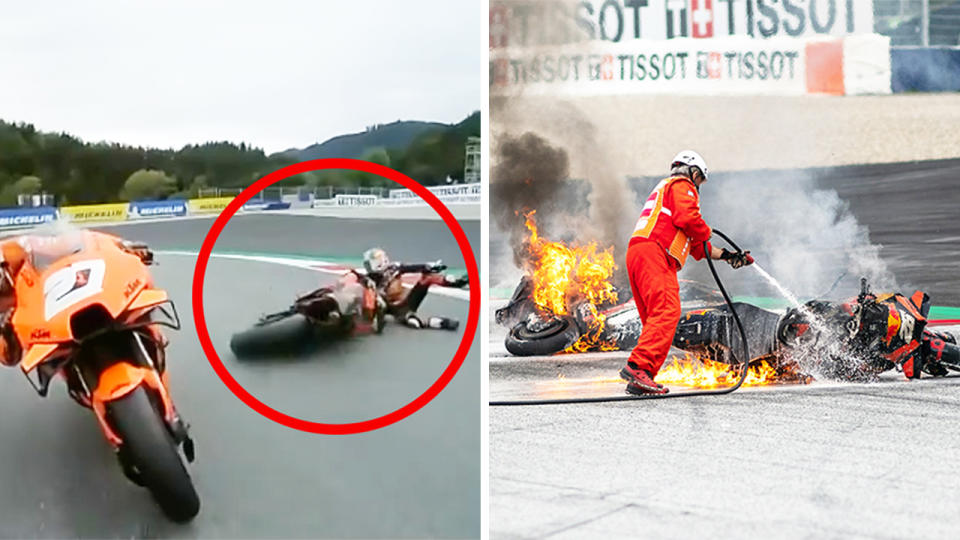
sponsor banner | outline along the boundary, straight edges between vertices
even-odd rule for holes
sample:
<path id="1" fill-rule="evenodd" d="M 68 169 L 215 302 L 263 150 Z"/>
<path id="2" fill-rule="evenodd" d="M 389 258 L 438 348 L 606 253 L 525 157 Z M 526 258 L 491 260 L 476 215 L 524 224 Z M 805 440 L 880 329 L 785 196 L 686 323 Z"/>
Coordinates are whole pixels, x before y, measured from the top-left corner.
<path id="1" fill-rule="evenodd" d="M 128 215 L 130 219 L 141 219 L 161 217 L 180 216 L 185 216 L 187 213 L 187 200 L 164 200 L 162 201 L 134 201 L 129 204 L 129 208 Z"/>
<path id="2" fill-rule="evenodd" d="M 378 202 L 378 206 L 428 206 L 425 200 L 418 198 L 404 198 L 382 199 Z M 453 204 L 470 203 L 479 204 L 481 199 L 480 195 L 461 195 L 459 196 L 449 196 L 437 197 L 445 204 Z"/>
<path id="3" fill-rule="evenodd" d="M 26 227 L 38 225 L 45 223 L 51 222 L 57 219 L 57 209 L 53 207 L 33 207 L 31 208 L 16 208 L 0 209 L 0 228 Z"/>
<path id="4" fill-rule="evenodd" d="M 192 199 L 188 200 L 188 208 L 190 213 L 198 214 L 205 213 L 218 213 L 225 209 L 229 203 L 233 200 L 233 197 L 217 197 L 215 198 L 208 198 Z"/>
<path id="5" fill-rule="evenodd" d="M 128 203 L 111 203 L 109 204 L 86 205 L 76 206 L 68 206 L 60 208 L 60 218 L 68 221 L 75 222 L 116 221 L 123 221 L 127 219 L 128 209 Z"/>
<path id="6" fill-rule="evenodd" d="M 335 202 L 334 205 L 341 207 L 346 206 L 350 207 L 369 206 L 375 206 L 379 198 L 375 195 L 349 195 L 339 194 L 334 197 Z"/>
<path id="7" fill-rule="evenodd" d="M 481 193 L 481 183 L 474 183 L 470 184 L 460 184 L 445 186 L 431 186 L 426 188 L 441 199 L 446 196 L 460 196 L 475 195 L 479 196 Z M 407 198 L 412 198 L 419 199 L 419 195 L 408 189 L 402 188 L 400 189 L 391 189 L 389 195 L 390 199 Z"/>
<path id="8" fill-rule="evenodd" d="M 550 2 L 539 2 L 527 0 L 491 0 L 489 16 L 489 45 L 491 49 L 593 42 L 610 42 L 617 43 L 686 38 L 705 40 L 744 37 L 755 39 L 842 36 L 874 32 L 873 0 L 590 0 Z"/>
<path id="9" fill-rule="evenodd" d="M 522 89 L 525 94 L 612 95 L 617 94 L 751 94 L 798 95 L 806 92 L 806 40 L 795 39 L 759 40 L 744 38 L 708 41 L 689 39 L 632 43 L 612 43 L 599 46 L 570 46 L 532 49 L 508 54 L 491 52 L 491 94 L 512 94 Z"/>
<path id="10" fill-rule="evenodd" d="M 243 211 L 262 211 L 283 210 L 290 209 L 291 203 L 287 202 L 280 202 L 274 201 L 272 202 L 268 202 L 248 203 L 243 206 Z"/>

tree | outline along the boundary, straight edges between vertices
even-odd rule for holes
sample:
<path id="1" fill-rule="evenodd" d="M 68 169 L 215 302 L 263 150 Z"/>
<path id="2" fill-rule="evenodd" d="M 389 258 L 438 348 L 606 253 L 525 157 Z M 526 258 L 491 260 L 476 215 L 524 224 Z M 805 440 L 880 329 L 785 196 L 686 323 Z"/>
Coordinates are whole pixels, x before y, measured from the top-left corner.
<path id="1" fill-rule="evenodd" d="M 22 177 L 14 183 L 6 185 L 0 192 L 0 205 L 5 206 L 17 206 L 19 195 L 31 195 L 40 193 L 42 188 L 42 181 L 38 176 L 28 175 Z"/>
<path id="2" fill-rule="evenodd" d="M 164 199 L 173 193 L 177 191 L 177 183 L 175 179 L 167 175 L 164 171 L 156 170 L 140 169 L 131 174 L 127 179 L 119 195 L 122 200 L 155 200 Z"/>

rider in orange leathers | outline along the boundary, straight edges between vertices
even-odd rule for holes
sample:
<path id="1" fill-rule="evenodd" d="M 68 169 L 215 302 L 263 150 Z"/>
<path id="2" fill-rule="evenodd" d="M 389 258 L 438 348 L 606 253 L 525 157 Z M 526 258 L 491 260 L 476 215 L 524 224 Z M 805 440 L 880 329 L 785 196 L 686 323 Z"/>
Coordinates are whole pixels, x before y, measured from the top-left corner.
<path id="1" fill-rule="evenodd" d="M 666 394 L 668 389 L 653 381 L 669 351 L 681 313 L 677 274 L 690 253 L 697 260 L 704 259 L 703 243 L 711 237 L 712 231 L 702 218 L 699 205 L 699 188 L 707 179 L 707 167 L 702 157 L 690 149 L 679 153 L 671 163 L 671 175 L 659 183 L 647 199 L 629 243 L 626 262 L 633 295 L 643 325 L 641 335 L 620 375 L 627 383 L 627 392 L 634 394 Z M 754 261 L 748 252 L 736 253 L 708 245 L 710 258 L 724 260 L 736 269 L 750 264 Z"/>
<path id="2" fill-rule="evenodd" d="M 428 328 L 457 330 L 459 323 L 457 319 L 437 316 L 422 318 L 416 312 L 426 296 L 428 289 L 432 286 L 459 288 L 465 287 L 470 283 L 466 276 L 458 277 L 441 273 L 447 267 L 439 261 L 431 263 L 411 264 L 392 262 L 382 248 L 371 248 L 364 253 L 364 268 L 387 303 L 387 313 L 412 328 Z M 419 273 L 421 278 L 407 291 L 404 286 L 400 276 Z"/>

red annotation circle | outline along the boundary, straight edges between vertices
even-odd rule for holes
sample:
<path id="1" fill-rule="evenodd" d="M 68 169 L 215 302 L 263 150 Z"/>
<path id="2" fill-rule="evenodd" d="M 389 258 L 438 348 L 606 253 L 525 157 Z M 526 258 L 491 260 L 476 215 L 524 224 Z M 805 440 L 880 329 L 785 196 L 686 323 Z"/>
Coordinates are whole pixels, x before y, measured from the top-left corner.
<path id="1" fill-rule="evenodd" d="M 213 223 L 200 248 L 193 278 L 192 295 L 195 325 L 203 349 L 212 367 L 227 387 L 248 406 L 267 418 L 289 427 L 308 432 L 328 434 L 347 434 L 367 432 L 392 424 L 416 412 L 438 395 L 453 378 L 463 363 L 472 344 L 479 320 L 480 284 L 475 256 L 462 228 L 446 206 L 431 192 L 415 181 L 403 174 L 384 166 L 356 159 L 321 159 L 301 162 L 282 168 L 263 177 L 244 190 L 230 202 Z M 413 191 L 431 206 L 441 217 L 454 236 L 462 253 L 470 281 L 468 317 L 462 340 L 452 360 L 436 381 L 419 396 L 398 409 L 379 417 L 364 421 L 338 424 L 308 421 L 285 414 L 265 404 L 244 389 L 231 375 L 219 357 L 210 338 L 204 314 L 202 290 L 208 261 L 219 235 L 229 220 L 251 197 L 267 187 L 285 178 L 301 173 L 327 169 L 347 169 L 375 174 L 392 180 Z"/>

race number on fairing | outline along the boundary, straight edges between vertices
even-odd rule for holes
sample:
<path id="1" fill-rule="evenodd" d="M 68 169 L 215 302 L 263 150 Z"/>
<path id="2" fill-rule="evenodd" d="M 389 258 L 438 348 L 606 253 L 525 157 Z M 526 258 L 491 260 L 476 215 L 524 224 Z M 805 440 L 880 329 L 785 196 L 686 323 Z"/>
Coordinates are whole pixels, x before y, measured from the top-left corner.
<path id="1" fill-rule="evenodd" d="M 44 284 L 45 310 L 45 316 L 48 321 L 66 308 L 101 291 L 105 272 L 105 262 L 101 259 L 77 262 L 67 267 L 56 271 L 47 278 Z"/>

